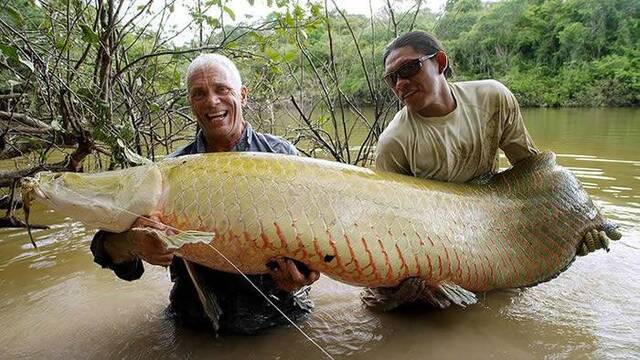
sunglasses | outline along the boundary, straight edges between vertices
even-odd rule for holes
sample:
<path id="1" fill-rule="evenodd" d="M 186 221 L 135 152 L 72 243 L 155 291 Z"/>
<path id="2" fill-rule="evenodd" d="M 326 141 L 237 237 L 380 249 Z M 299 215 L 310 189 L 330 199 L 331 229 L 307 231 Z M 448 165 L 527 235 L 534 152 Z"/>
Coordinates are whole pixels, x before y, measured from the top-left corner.
<path id="1" fill-rule="evenodd" d="M 421 70 L 422 66 L 425 61 L 435 57 L 438 52 L 408 61 L 396 70 L 385 75 L 383 78 L 386 84 L 391 88 L 395 87 L 398 78 L 407 79 L 417 74 Z"/>

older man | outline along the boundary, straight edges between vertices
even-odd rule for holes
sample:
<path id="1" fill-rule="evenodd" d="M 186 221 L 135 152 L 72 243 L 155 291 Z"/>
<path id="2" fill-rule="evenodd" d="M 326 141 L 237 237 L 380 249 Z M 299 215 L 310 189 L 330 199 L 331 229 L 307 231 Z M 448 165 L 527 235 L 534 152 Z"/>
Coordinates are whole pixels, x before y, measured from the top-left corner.
<path id="1" fill-rule="evenodd" d="M 211 327 L 222 332 L 239 333 L 253 333 L 261 329 L 286 323 L 286 319 L 263 298 L 242 275 L 219 272 L 174 258 L 173 253 L 158 239 L 144 232 L 131 230 L 122 234 L 98 232 L 94 238 L 91 247 L 95 262 L 114 271 L 118 277 L 130 281 L 140 278 L 144 270 L 142 260 L 154 265 L 169 266 L 174 284 L 170 297 L 170 312 L 182 324 L 199 327 Z M 200 127 L 194 141 L 170 156 L 179 156 L 198 153 L 230 151 L 255 151 L 299 155 L 293 144 L 275 136 L 256 132 L 243 118 L 242 107 L 247 102 L 247 88 L 242 85 L 240 74 L 232 61 L 219 54 L 205 54 L 198 57 L 188 66 L 187 75 L 188 101 Z M 270 275 L 249 276 L 250 280 L 285 313 L 294 320 L 299 320 L 310 312 L 313 305 L 309 298 L 309 285 L 318 279 L 319 274 L 290 259 L 275 259 Z M 149 220 L 140 218 L 133 227 L 147 226 L 162 229 L 167 229 L 154 218 Z"/>

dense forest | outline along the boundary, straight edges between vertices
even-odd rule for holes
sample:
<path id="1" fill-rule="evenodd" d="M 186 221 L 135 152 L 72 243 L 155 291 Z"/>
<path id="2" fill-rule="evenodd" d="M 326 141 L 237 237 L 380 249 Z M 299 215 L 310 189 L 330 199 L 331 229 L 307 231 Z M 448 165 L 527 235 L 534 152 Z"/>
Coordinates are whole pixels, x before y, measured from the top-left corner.
<path id="1" fill-rule="evenodd" d="M 434 13 L 421 1 L 386 1 L 384 9 L 372 10 L 368 16 L 347 14 L 332 0 L 303 2 L 286 0 L 266 1 L 272 11 L 261 19 L 236 18 L 234 1 L 216 0 L 173 1 L 75 0 L 13 0 L 0 3 L 0 160 L 5 164 L 0 172 L 0 187 L 11 187 L 15 179 L 44 169 L 80 171 L 90 158 L 92 164 L 106 169 L 132 165 L 138 161 L 137 154 L 154 159 L 171 151 L 192 136 L 194 125 L 185 96 L 185 71 L 189 61 L 202 52 L 220 52 L 236 60 L 251 95 L 245 114 L 257 126 L 292 140 L 306 155 L 327 157 L 343 162 L 366 165 L 380 133 L 399 105 L 381 80 L 383 68 L 381 57 L 385 44 L 399 34 L 416 29 L 432 32 L 442 40 L 456 72 L 452 81 L 491 78 L 499 79 L 514 91 L 523 106 L 638 106 L 640 102 L 640 0 L 510 0 L 487 2 L 479 0 L 449 0 L 441 13 Z M 189 9 L 181 24 L 174 21 L 179 7 Z M 354 128 L 365 129 L 367 135 L 353 138 Z"/>

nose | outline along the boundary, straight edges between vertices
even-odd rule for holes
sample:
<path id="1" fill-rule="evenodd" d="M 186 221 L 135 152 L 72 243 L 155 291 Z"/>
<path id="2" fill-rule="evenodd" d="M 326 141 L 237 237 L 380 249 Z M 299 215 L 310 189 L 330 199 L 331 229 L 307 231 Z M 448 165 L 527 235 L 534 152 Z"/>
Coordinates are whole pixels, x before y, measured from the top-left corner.
<path id="1" fill-rule="evenodd" d="M 211 92 L 209 96 L 207 98 L 207 103 L 212 106 L 219 105 L 217 104 L 221 103 L 220 97 L 214 92 Z"/>
<path id="2" fill-rule="evenodd" d="M 396 92 L 398 92 L 402 91 L 408 86 L 410 82 L 409 79 L 398 77 L 395 84 L 394 88 Z"/>

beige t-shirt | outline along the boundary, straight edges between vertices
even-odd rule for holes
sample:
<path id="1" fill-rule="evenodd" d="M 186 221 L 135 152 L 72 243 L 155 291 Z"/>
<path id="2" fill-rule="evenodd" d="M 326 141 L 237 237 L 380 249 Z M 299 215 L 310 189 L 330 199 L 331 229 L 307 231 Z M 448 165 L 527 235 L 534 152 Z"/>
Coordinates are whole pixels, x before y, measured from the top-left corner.
<path id="1" fill-rule="evenodd" d="M 526 130 L 516 98 L 503 84 L 494 80 L 481 80 L 449 84 L 457 105 L 456 109 L 443 117 L 428 118 L 408 111 L 406 107 L 400 110 L 381 135 L 377 146 L 376 169 L 425 178 L 454 182 L 465 182 L 489 172 L 498 171 L 498 147 L 504 151 L 511 164 L 538 152 Z"/>

